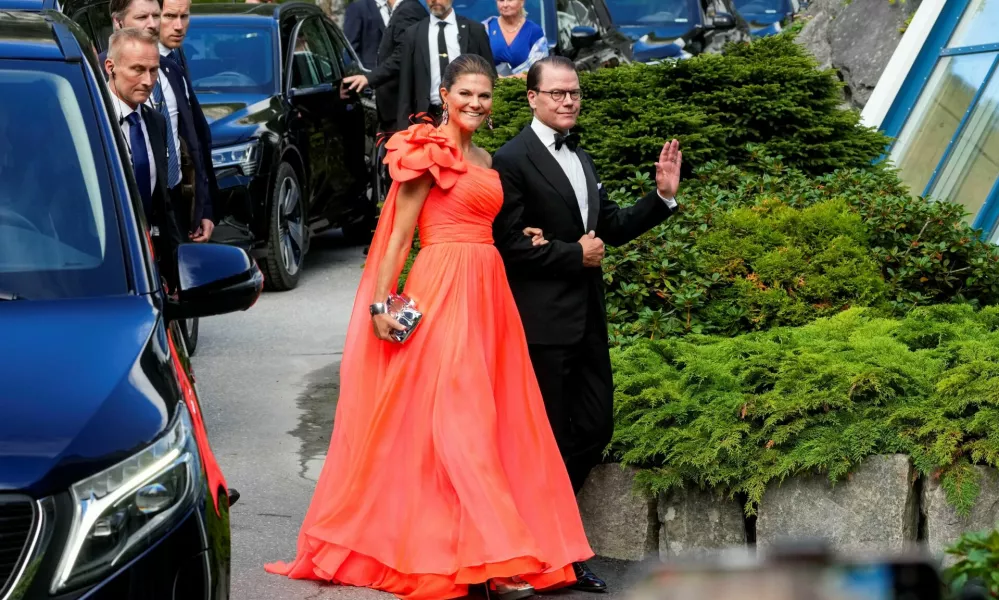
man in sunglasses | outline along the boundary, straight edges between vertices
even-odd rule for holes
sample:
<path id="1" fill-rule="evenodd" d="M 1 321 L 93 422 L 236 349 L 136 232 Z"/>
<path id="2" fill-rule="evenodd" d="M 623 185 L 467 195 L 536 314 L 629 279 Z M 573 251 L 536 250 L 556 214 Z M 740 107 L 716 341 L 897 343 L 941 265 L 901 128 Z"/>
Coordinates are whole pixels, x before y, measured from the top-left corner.
<path id="1" fill-rule="evenodd" d="M 605 245 L 624 245 L 675 213 L 682 157 L 675 139 L 665 144 L 655 163 L 657 189 L 625 209 L 610 201 L 589 155 L 579 147 L 578 135 L 571 133 L 579 115 L 582 93 L 574 62 L 562 56 L 550 56 L 537 61 L 527 73 L 527 97 L 534 114 L 533 122 L 495 153 L 492 166 L 500 173 L 504 194 L 504 204 L 494 223 L 494 240 L 503 258 L 525 330 L 531 358 L 553 431 L 575 491 L 579 492 L 592 468 L 598 464 L 613 432 L 613 388 L 601 267 Z M 575 563 L 578 590 L 604 592 L 607 585 L 582 563 Z M 540 228 L 549 243 L 537 246 L 523 233 L 526 224 Z"/>

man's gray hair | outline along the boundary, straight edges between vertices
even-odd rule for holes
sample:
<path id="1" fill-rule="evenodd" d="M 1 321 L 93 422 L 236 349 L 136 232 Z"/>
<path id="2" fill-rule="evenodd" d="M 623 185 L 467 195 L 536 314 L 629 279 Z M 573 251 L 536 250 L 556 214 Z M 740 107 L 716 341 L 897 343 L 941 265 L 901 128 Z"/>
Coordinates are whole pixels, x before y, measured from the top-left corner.
<path id="1" fill-rule="evenodd" d="M 158 49 L 158 38 L 144 29 L 136 28 L 123 28 L 112 33 L 109 42 L 109 47 L 107 56 L 113 61 L 117 62 L 121 47 L 128 42 L 134 42 L 142 44 L 148 44 Z"/>

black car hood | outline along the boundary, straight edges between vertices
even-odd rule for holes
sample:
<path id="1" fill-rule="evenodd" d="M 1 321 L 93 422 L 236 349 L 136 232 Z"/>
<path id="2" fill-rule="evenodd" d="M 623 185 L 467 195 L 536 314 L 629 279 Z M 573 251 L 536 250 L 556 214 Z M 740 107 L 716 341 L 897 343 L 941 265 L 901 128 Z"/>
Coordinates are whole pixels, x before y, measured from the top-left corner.
<path id="1" fill-rule="evenodd" d="M 242 142 L 251 138 L 262 128 L 274 129 L 275 121 L 280 119 L 284 109 L 280 96 L 212 93 L 200 95 L 199 100 L 206 118 L 209 123 L 212 135 L 212 145 L 216 147 L 225 146 Z"/>
<path id="2" fill-rule="evenodd" d="M 158 311 L 149 298 L 140 295 L 86 300 L 18 301 L 0 303 L 0 326 L 5 344 L 0 345 L 0 415 L 0 490 L 18 490 L 36 497 L 47 496 L 116 463 L 152 442 L 167 426 L 181 397 L 167 352 L 165 331 Z"/>

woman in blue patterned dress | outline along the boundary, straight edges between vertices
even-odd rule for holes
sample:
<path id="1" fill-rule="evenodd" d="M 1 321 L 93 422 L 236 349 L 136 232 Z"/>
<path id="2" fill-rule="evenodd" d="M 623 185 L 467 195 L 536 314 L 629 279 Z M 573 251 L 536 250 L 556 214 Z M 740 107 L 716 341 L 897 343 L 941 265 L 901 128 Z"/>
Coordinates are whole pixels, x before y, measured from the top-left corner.
<path id="1" fill-rule="evenodd" d="M 507 76 L 525 77 L 528 70 L 533 63 L 548 55 L 548 42 L 542 27 L 533 21 L 528 20 L 524 7 L 524 0 L 497 0 L 498 17 L 490 17 L 483 22 L 487 30 L 498 74 L 502 77 Z"/>

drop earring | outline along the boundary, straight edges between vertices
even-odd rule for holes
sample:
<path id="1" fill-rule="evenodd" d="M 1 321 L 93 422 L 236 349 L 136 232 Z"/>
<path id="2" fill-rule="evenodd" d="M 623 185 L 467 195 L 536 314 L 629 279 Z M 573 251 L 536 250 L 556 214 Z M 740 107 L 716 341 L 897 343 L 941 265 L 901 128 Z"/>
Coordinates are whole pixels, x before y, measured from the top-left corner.
<path id="1" fill-rule="evenodd" d="M 493 122 L 491 114 L 487 116 L 487 125 L 490 130 L 493 130 Z"/>
<path id="2" fill-rule="evenodd" d="M 442 110 L 441 127 L 447 124 L 449 119 L 447 102 L 442 105 Z"/>

